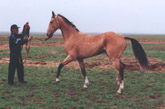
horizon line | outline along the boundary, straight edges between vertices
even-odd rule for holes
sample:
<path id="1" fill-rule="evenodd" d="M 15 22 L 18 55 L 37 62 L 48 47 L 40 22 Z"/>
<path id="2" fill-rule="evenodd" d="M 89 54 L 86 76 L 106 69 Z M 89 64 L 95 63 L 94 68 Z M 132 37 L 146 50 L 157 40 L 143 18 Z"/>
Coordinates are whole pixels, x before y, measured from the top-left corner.
<path id="1" fill-rule="evenodd" d="M 118 34 L 132 35 L 165 35 L 165 33 L 120 33 Z M 81 32 L 84 33 L 93 34 L 97 34 L 106 33 L 104 32 Z M 46 34 L 46 32 L 31 32 L 31 34 Z M 8 32 L 2 31 L 4 32 L 0 31 L 0 34 L 10 34 L 9 30 Z M 56 32 L 58 33 L 53 33 L 55 34 L 62 35 L 62 33 L 60 32 Z M 116 31 L 116 33 L 117 33 L 117 32 Z"/>

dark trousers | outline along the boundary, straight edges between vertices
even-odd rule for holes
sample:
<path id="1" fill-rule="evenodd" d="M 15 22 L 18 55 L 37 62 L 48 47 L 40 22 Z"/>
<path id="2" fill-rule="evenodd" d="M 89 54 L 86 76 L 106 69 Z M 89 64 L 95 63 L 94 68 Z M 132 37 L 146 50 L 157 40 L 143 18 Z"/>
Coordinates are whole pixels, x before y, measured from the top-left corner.
<path id="1" fill-rule="evenodd" d="M 23 66 L 21 54 L 18 54 L 10 53 L 10 60 L 9 64 L 8 79 L 8 84 L 13 84 L 14 82 L 15 69 L 16 70 L 17 70 L 18 81 L 21 82 L 25 81 L 24 80 L 24 66 Z"/>

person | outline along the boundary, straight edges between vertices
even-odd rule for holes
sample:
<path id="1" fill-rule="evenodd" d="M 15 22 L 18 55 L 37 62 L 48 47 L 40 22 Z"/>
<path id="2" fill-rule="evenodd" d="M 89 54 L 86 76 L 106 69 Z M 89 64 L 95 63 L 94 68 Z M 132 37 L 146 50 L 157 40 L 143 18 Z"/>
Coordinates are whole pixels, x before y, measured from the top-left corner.
<path id="1" fill-rule="evenodd" d="M 27 83 L 24 79 L 24 68 L 22 60 L 21 53 L 22 46 L 23 44 L 27 44 L 28 42 L 28 41 L 32 40 L 32 36 L 29 36 L 28 39 L 24 39 L 22 34 L 18 34 L 19 32 L 19 27 L 15 24 L 13 24 L 10 29 L 11 30 L 11 34 L 9 38 L 9 42 L 10 54 L 10 60 L 9 64 L 8 77 L 8 83 L 9 85 L 13 85 L 14 83 L 14 78 L 16 68 L 17 70 L 18 81 L 21 83 L 25 83 L 23 84 Z"/>
<path id="2" fill-rule="evenodd" d="M 26 22 L 26 23 L 23 28 L 22 34 L 27 37 L 29 37 L 30 33 L 30 29 L 29 22 Z"/>

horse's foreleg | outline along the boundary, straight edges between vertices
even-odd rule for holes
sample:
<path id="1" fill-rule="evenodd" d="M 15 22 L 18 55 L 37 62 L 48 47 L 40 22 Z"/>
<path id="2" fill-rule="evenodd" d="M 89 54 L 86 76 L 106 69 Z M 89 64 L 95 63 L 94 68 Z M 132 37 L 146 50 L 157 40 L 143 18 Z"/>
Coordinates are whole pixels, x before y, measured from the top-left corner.
<path id="1" fill-rule="evenodd" d="M 89 84 L 88 78 L 87 78 L 86 74 L 85 65 L 83 59 L 78 59 L 78 60 L 82 73 L 84 77 L 85 82 L 83 86 L 83 88 L 87 88 Z"/>
<path id="2" fill-rule="evenodd" d="M 61 70 L 63 67 L 72 61 L 73 61 L 73 59 L 69 54 L 62 63 L 60 63 L 58 67 L 58 71 L 56 77 L 56 83 L 59 83 L 60 82 L 60 78 L 59 80 Z"/>

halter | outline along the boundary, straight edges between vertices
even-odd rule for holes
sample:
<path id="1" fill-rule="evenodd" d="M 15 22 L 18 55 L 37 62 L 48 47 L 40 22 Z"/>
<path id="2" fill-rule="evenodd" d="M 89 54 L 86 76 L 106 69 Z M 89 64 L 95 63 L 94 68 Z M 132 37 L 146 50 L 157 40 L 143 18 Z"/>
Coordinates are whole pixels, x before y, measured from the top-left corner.
<path id="1" fill-rule="evenodd" d="M 60 29 L 60 25 L 58 19 L 58 15 L 55 15 L 56 22 L 59 26 Z"/>
<path id="2" fill-rule="evenodd" d="M 54 15 L 56 16 L 54 17 L 56 22 L 59 26 L 60 29 L 60 25 L 58 19 L 58 15 Z M 52 37 L 47 37 L 49 38 L 45 38 L 44 41 L 46 41 Z"/>

